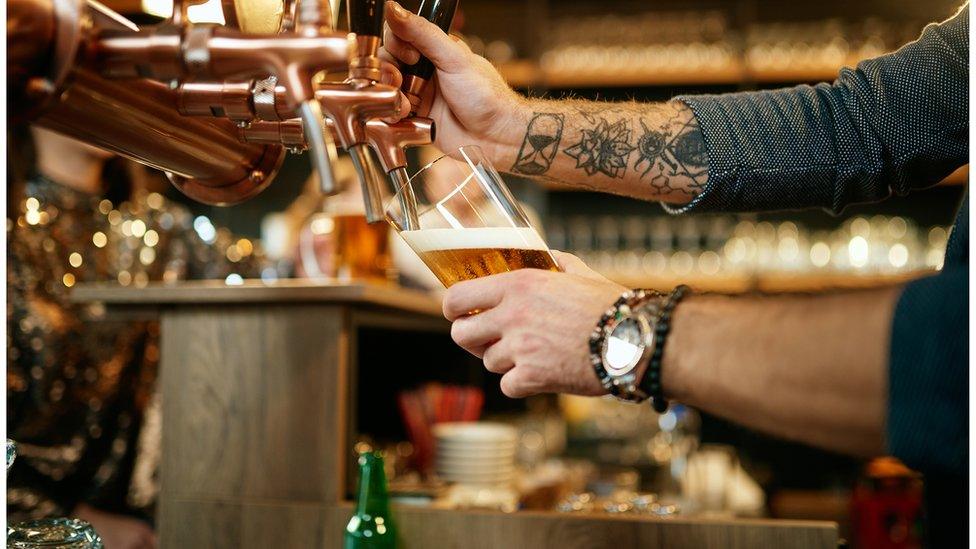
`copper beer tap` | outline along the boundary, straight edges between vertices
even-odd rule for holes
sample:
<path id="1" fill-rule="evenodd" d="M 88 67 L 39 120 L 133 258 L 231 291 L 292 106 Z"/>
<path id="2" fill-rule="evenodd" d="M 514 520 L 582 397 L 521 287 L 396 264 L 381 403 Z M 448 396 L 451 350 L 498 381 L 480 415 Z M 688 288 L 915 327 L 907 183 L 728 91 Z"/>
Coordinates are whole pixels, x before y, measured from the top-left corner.
<path id="1" fill-rule="evenodd" d="M 234 79 L 260 78 L 272 74 L 284 82 L 287 90 L 286 100 L 289 108 L 294 110 L 304 122 L 313 162 L 325 192 L 332 193 L 337 187 L 330 167 L 335 155 L 334 148 L 322 131 L 323 117 L 320 106 L 314 97 L 313 76 L 323 70 L 332 72 L 346 70 L 354 41 L 345 35 L 337 33 L 306 32 L 298 34 L 258 35 L 206 25 L 190 25 L 177 34 L 172 27 L 164 25 L 160 28 L 137 32 L 105 32 L 95 42 L 92 53 L 95 63 L 106 76 L 117 77 L 141 76 L 164 81 L 172 81 L 189 78 Z"/>
<path id="2" fill-rule="evenodd" d="M 107 80 L 92 69 L 83 53 L 98 34 L 104 31 L 119 33 L 139 32 L 138 27 L 101 5 L 80 0 L 7 0 L 8 57 L 7 62 L 9 113 L 13 122 L 32 122 L 164 171 L 183 192 L 200 201 L 213 204 L 233 204 L 255 195 L 271 183 L 284 157 L 285 149 L 277 144 L 248 144 L 237 139 L 235 126 L 228 120 L 216 118 L 185 118 L 176 109 L 176 92 L 165 84 L 139 78 L 122 82 Z"/>
<path id="3" fill-rule="evenodd" d="M 378 154 L 380 167 L 393 180 L 394 190 L 405 189 L 401 197 L 407 200 L 402 206 L 409 222 L 417 219 L 409 213 L 415 211 L 408 175 L 405 147 L 431 144 L 434 136 L 433 120 L 415 116 L 420 94 L 433 72 L 433 67 L 426 58 L 403 70 L 412 78 L 405 80 L 402 89 L 412 95 L 413 116 L 392 124 L 380 119 L 395 113 L 396 104 L 392 88 L 374 82 L 379 76 L 379 62 L 375 54 L 379 46 L 379 38 L 366 33 L 377 32 L 383 16 L 379 11 L 362 10 L 371 5 L 350 3 L 350 27 L 357 32 L 357 52 L 350 64 L 350 78 L 343 83 L 320 86 L 315 95 L 331 119 L 328 128 L 350 153 L 364 186 L 364 197 L 368 219 L 372 222 L 382 219 L 380 208 L 380 171 L 366 149 L 367 142 Z M 290 113 L 282 107 L 285 88 L 266 81 L 247 84 L 186 84 L 181 87 L 180 109 L 184 114 L 227 116 L 236 120 L 249 121 L 240 134 L 241 138 L 252 143 L 280 143 L 292 148 L 300 148 L 304 137 L 295 122 L 287 120 Z M 457 6 L 457 1 L 440 1 L 421 5 L 421 14 L 448 30 Z"/>
<path id="4" fill-rule="evenodd" d="M 10 113 L 163 170 L 189 196 L 211 204 L 237 203 L 265 189 L 277 172 L 286 149 L 309 149 L 327 193 L 335 189 L 330 167 L 336 140 L 349 151 L 360 174 L 369 221 L 380 221 L 385 171 L 400 186 L 407 181 L 405 147 L 431 143 L 433 136 L 432 121 L 414 116 L 391 125 L 381 120 L 399 113 L 401 96 L 395 88 L 380 83 L 381 67 L 378 52 L 383 15 L 379 0 L 351 0 L 348 11 L 351 34 L 334 32 L 335 8 L 328 0 L 284 0 L 284 13 L 271 22 L 253 15 L 266 11 L 260 0 L 223 0 L 228 28 L 189 24 L 185 7 L 200 0 L 177 0 L 170 20 L 151 28 L 141 28 L 92 0 L 8 0 L 8 94 L 15 108 Z M 349 77 L 341 83 L 321 84 L 315 77 L 321 72 L 348 72 Z M 403 89 L 417 92 L 416 81 Z M 457 2 L 443 2 L 437 5 L 455 7 Z M 259 27 L 261 33 L 246 32 Z"/>
<path id="5" fill-rule="evenodd" d="M 334 122 L 333 129 L 339 142 L 350 155 L 362 186 L 367 219 L 372 223 L 383 219 L 381 200 L 386 182 L 383 171 L 370 153 L 366 125 L 369 120 L 393 116 L 399 112 L 401 99 L 398 89 L 380 83 L 381 65 L 378 55 L 383 18 L 382 2 L 378 0 L 350 0 L 347 4 L 350 30 L 354 33 L 354 51 L 348 61 L 349 78 L 340 83 L 317 84 L 314 96 L 323 113 Z M 265 121 L 289 119 L 294 114 L 286 107 L 289 93 L 287 82 L 282 86 L 270 80 L 248 83 L 184 83 L 179 90 L 181 112 L 191 115 L 226 116 L 244 125 L 253 124 L 255 118 Z M 317 0 L 300 0 L 298 13 L 302 19 L 308 20 L 318 15 L 323 20 L 330 15 Z M 298 27 L 298 34 L 305 35 L 317 31 L 306 24 Z M 295 136 L 293 126 L 284 135 Z M 258 130 L 244 133 L 267 135 Z M 331 132 L 325 132 L 327 139 Z"/>
<path id="6" fill-rule="evenodd" d="M 347 0 L 349 30 L 356 35 L 355 52 L 349 62 L 349 78 L 341 84 L 325 84 L 318 89 L 316 95 L 323 108 L 335 122 L 340 141 L 349 154 L 360 179 L 367 221 L 371 223 L 383 220 L 382 196 L 387 181 L 369 149 L 365 128 L 369 119 L 393 116 L 399 111 L 400 101 L 399 91 L 395 88 L 378 83 L 381 75 L 380 62 L 378 55 L 382 35 L 383 15 L 383 0 Z"/>

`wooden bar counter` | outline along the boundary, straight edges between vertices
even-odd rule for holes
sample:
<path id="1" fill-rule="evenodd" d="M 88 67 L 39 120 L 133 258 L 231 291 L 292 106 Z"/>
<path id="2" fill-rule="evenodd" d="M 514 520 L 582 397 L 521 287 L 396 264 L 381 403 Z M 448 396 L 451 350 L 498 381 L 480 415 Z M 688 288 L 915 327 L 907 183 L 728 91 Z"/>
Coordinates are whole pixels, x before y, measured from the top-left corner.
<path id="1" fill-rule="evenodd" d="M 447 346 L 449 325 L 441 316 L 437 300 L 425 294 L 392 286 L 285 280 L 270 285 L 254 280 L 230 287 L 222 282 L 193 282 L 137 288 L 108 285 L 79 285 L 72 296 L 77 302 L 101 302 L 110 316 L 158 317 L 161 327 L 162 462 L 157 529 L 163 549 L 296 549 L 341 547 L 343 529 L 352 509 L 348 489 L 350 484 L 358 377 L 357 339 L 364 329 L 441 333 Z M 535 512 L 500 513 L 479 511 L 453 511 L 401 506 L 395 508 L 404 548 L 550 548 L 554 549 L 643 548 L 837 548 L 837 525 L 827 522 L 763 520 L 720 521 L 689 518 L 622 518 Z M 419 348 L 389 348 L 390 356 L 428 352 Z"/>

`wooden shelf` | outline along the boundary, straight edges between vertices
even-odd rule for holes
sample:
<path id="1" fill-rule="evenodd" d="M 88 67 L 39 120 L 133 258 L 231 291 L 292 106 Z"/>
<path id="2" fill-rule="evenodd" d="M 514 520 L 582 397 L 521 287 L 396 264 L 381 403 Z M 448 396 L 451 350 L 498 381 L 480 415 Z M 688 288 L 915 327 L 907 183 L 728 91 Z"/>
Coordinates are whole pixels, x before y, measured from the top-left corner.
<path id="1" fill-rule="evenodd" d="M 532 60 L 518 60 L 497 65 L 498 70 L 510 85 L 514 87 L 571 88 L 707 85 L 734 85 L 744 83 L 831 82 L 837 78 L 840 67 L 772 69 L 757 69 L 740 62 L 733 62 L 719 69 L 702 68 L 679 70 L 644 69 L 636 66 L 633 71 L 604 68 L 564 71 L 546 70 Z M 859 60 L 853 59 L 844 65 L 853 67 Z"/>
<path id="2" fill-rule="evenodd" d="M 686 284 L 699 291 L 726 293 L 742 293 L 750 291 L 758 291 L 771 293 L 810 292 L 844 289 L 858 289 L 878 287 L 902 283 L 936 273 L 930 270 L 921 270 L 912 272 L 883 274 L 877 273 L 821 273 L 811 272 L 803 273 L 727 274 L 711 276 L 696 274 L 684 276 L 671 275 L 653 276 L 629 276 L 612 273 L 602 273 L 607 277 L 627 287 L 639 287 L 657 289 L 663 291 L 669 290 L 679 284 Z"/>
<path id="3" fill-rule="evenodd" d="M 969 165 L 966 164 L 953 172 L 939 183 L 938 186 L 966 185 L 969 180 Z M 553 181 L 538 181 L 537 184 L 550 191 L 567 192 L 576 192 L 593 191 L 589 187 L 575 186 L 571 184 Z"/>

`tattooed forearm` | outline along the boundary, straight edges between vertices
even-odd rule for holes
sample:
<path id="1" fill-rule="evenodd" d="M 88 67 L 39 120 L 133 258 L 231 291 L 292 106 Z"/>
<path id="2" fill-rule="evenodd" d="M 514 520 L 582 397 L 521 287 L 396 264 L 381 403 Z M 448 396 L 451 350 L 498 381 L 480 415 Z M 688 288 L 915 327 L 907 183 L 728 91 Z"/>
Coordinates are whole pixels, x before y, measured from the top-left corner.
<path id="1" fill-rule="evenodd" d="M 563 152 L 576 160 L 576 168 L 584 170 L 589 175 L 601 173 L 613 178 L 622 178 L 627 168 L 629 157 L 634 148 L 630 143 L 632 133 L 628 121 L 624 119 L 620 119 L 611 124 L 604 118 L 594 118 L 586 113 L 580 112 L 588 121 L 596 124 L 588 128 L 581 128 L 579 141 L 571 147 L 565 148 Z"/>
<path id="2" fill-rule="evenodd" d="M 562 135 L 565 115 L 557 113 L 533 113 L 515 162 L 512 167 L 512 172 L 530 175 L 542 175 L 548 171 L 556 154 Z"/>
<path id="3" fill-rule="evenodd" d="M 680 193 L 693 197 L 701 193 L 707 180 L 708 158 L 697 121 L 694 117 L 682 116 L 680 110 L 648 122 L 641 118 L 642 133 L 637 142 L 638 157 L 634 167 L 642 179 L 650 173 L 650 185 L 661 195 Z"/>
<path id="4" fill-rule="evenodd" d="M 524 132 L 514 133 L 510 150 L 515 157 L 511 172 L 572 186 L 648 199 L 682 203 L 702 193 L 708 179 L 708 156 L 697 121 L 688 107 L 681 102 L 655 103 L 603 103 L 577 100 L 545 101 L 539 100 L 533 105 L 535 110 L 528 116 Z"/>

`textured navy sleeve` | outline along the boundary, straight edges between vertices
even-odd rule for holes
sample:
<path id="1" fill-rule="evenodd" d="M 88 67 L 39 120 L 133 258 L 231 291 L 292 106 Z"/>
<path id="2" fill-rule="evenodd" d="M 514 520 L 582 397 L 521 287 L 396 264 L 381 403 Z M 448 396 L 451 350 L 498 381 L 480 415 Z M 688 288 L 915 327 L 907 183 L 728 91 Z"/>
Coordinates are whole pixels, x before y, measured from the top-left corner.
<path id="1" fill-rule="evenodd" d="M 968 465 L 968 363 L 968 312 L 969 308 L 968 247 L 969 218 L 968 196 L 959 213 L 948 244 L 945 266 L 939 274 L 908 283 L 896 306 L 893 322 L 889 362 L 889 401 L 886 431 L 888 451 L 912 467 L 925 472 L 946 475 L 965 475 Z"/>
<path id="2" fill-rule="evenodd" d="M 805 85 L 779 90 L 677 97 L 688 105 L 698 119 L 709 158 L 709 178 L 704 192 L 682 208 L 665 207 L 670 211 L 751 211 L 821 207 L 837 214 L 848 204 L 876 201 L 934 184 L 968 161 L 968 4 L 950 20 L 925 27 L 919 39 L 890 54 L 858 63 L 857 69 L 843 68 L 834 84 Z"/>

